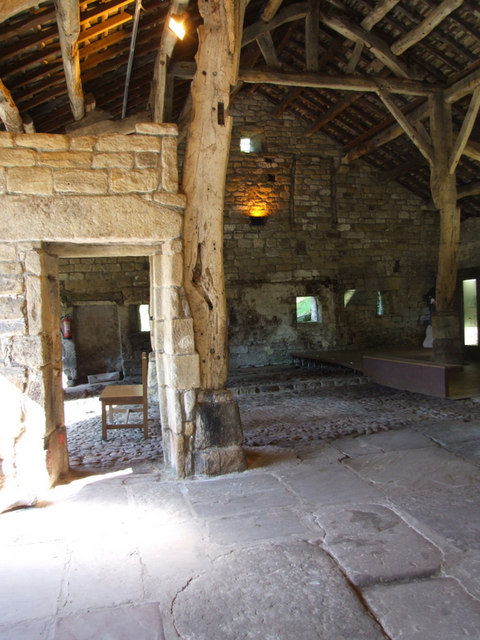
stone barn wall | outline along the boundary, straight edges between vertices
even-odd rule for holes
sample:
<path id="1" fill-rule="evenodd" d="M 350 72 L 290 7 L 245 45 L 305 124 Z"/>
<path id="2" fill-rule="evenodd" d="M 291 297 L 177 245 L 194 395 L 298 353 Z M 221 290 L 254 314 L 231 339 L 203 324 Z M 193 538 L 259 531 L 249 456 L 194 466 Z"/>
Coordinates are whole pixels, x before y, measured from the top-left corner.
<path id="1" fill-rule="evenodd" d="M 231 367 L 290 362 L 291 351 L 373 346 L 380 344 L 421 345 L 425 330 L 425 296 L 435 282 L 438 242 L 437 213 L 409 192 L 382 177 L 360 159 L 348 167 L 341 164 L 342 150 L 320 134 L 305 137 L 306 126 L 287 113 L 276 117 L 275 108 L 257 94 L 239 98 L 232 107 L 234 122 L 225 200 L 225 269 L 228 299 Z M 322 322 L 297 324 L 295 304 L 296 296 L 315 296 L 321 305 Z M 240 152 L 240 137 L 251 136 L 263 145 L 261 153 Z M 251 224 L 250 213 L 267 215 L 265 225 Z M 377 315 L 377 292 L 381 293 L 383 315 Z M 355 294 L 345 307 L 344 294 L 354 288 Z"/>
<path id="2" fill-rule="evenodd" d="M 141 375 L 141 355 L 143 351 L 151 351 L 149 331 L 140 331 L 138 307 L 143 304 L 150 305 L 150 289 L 149 258 L 144 256 L 128 256 L 130 257 L 64 258 L 59 260 L 59 273 L 61 308 L 61 315 L 72 319 L 72 338 L 62 340 L 64 371 L 68 379 L 68 384 L 86 382 L 85 376 L 110 371 L 117 371 L 128 377 Z M 82 317 L 87 314 L 93 320 L 94 326 L 88 330 L 82 324 Z M 113 322 L 106 322 L 105 313 L 113 317 Z M 111 334 L 111 341 L 104 339 Z"/>
<path id="3" fill-rule="evenodd" d="M 4 488 L 0 507 L 18 495 L 23 500 L 32 492 L 38 493 L 68 470 L 67 448 L 64 425 L 61 374 L 59 259 L 102 256 L 149 256 L 153 323 L 152 343 L 158 371 L 166 461 L 181 476 L 191 473 L 191 428 L 195 406 L 195 390 L 199 384 L 198 356 L 194 350 L 192 322 L 182 289 L 183 263 L 182 227 L 185 197 L 178 193 L 177 134 L 175 125 L 138 124 L 136 133 L 128 136 L 118 135 L 69 137 L 60 135 L 0 133 L 0 389 L 5 410 L 0 427 L 0 488 Z"/>

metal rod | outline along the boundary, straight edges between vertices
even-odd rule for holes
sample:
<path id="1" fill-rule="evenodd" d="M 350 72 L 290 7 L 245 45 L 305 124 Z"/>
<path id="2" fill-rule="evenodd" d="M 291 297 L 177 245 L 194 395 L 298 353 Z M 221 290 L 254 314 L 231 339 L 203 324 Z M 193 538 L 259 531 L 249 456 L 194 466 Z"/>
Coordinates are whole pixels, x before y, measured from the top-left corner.
<path id="1" fill-rule="evenodd" d="M 141 6 L 141 0 L 136 0 L 134 19 L 128 62 L 127 67 L 125 85 L 123 101 L 122 112 L 122 119 L 125 118 L 127 106 L 129 87 L 134 55 L 135 46 L 138 29 Z"/>

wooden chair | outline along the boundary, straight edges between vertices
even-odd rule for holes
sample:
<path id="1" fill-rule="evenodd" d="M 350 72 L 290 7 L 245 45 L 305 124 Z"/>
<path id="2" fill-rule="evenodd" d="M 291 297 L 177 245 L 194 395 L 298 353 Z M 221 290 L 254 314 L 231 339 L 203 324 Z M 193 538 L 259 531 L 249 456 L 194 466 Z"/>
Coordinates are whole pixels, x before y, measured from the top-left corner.
<path id="1" fill-rule="evenodd" d="M 148 361 L 146 353 L 142 353 L 142 384 L 126 385 L 117 385 L 107 386 L 102 392 L 99 398 L 102 404 L 102 439 L 107 441 L 107 429 L 143 428 L 144 438 L 148 438 L 148 388 L 147 377 Z M 130 423 L 129 418 L 131 412 L 141 412 L 143 417 L 142 422 Z M 116 412 L 121 412 L 125 414 L 125 421 L 122 423 L 113 423 L 113 415 Z M 108 421 L 107 420 L 107 407 L 108 409 Z"/>

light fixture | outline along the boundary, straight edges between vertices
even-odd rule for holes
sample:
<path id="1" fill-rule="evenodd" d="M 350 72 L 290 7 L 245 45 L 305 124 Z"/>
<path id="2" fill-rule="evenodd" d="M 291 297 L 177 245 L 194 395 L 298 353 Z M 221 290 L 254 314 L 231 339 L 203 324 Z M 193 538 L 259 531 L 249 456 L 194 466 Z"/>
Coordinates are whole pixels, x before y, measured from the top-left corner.
<path id="1" fill-rule="evenodd" d="M 185 18 L 184 14 L 176 16 L 174 15 L 170 16 L 168 25 L 170 30 L 175 34 L 178 39 L 183 40 L 186 32 L 185 23 Z"/>
<path id="2" fill-rule="evenodd" d="M 268 213 L 267 206 L 262 202 L 254 205 L 250 208 L 249 212 L 250 224 L 253 226 L 261 226 L 266 224 Z"/>

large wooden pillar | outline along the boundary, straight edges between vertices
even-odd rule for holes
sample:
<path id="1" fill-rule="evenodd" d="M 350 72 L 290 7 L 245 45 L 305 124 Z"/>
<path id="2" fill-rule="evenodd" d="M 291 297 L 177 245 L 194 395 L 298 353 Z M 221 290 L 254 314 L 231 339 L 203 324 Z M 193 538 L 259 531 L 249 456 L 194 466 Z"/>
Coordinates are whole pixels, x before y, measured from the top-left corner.
<path id="1" fill-rule="evenodd" d="M 196 473 L 222 473 L 244 468 L 245 462 L 241 445 L 243 437 L 237 404 L 225 387 L 228 371 L 227 321 L 225 286 L 223 264 L 223 211 L 226 174 L 229 153 L 232 123 L 229 113 L 230 92 L 237 80 L 245 0 L 199 0 L 199 9 L 204 21 L 198 30 L 199 46 L 196 58 L 196 72 L 191 86 L 192 108 L 183 171 L 183 188 L 187 198 L 184 228 L 185 251 L 184 284 L 194 323 L 195 345 L 200 357 L 201 389 L 198 394 L 198 408 L 194 440 L 194 460 Z"/>
<path id="2" fill-rule="evenodd" d="M 450 173 L 450 159 L 453 146 L 453 135 L 451 105 L 447 104 L 442 93 L 436 93 L 430 97 L 430 124 L 433 149 L 433 161 L 431 165 L 431 190 L 434 203 L 440 213 L 440 233 L 436 293 L 436 311 L 432 319 L 435 359 L 448 362 L 462 362 L 462 351 L 458 313 L 455 308 L 455 296 L 457 281 L 458 250 L 460 233 L 460 211 L 457 205 L 456 175 L 454 170 Z"/>

